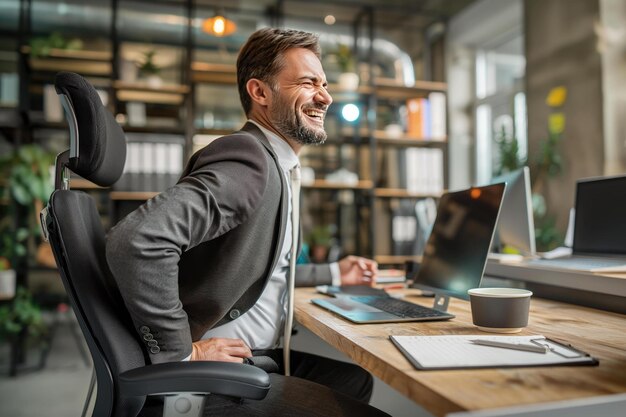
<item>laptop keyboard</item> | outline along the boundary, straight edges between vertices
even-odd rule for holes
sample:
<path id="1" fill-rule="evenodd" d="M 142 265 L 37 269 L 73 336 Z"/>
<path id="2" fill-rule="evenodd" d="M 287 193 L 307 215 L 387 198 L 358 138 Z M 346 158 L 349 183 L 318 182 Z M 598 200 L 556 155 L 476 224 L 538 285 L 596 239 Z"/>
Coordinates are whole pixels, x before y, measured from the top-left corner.
<path id="1" fill-rule="evenodd" d="M 449 313 L 422 306 L 402 300 L 391 297 L 367 296 L 352 296 L 351 299 L 376 308 L 399 317 L 416 318 L 424 318 L 453 317 Z"/>

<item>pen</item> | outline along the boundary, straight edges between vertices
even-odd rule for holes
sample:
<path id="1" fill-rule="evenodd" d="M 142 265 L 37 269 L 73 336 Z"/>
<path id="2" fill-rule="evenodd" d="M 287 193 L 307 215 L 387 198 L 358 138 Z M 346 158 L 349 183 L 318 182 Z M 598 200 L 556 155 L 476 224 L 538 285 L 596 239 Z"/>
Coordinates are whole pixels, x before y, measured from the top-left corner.
<path id="1" fill-rule="evenodd" d="M 510 343 L 504 342 L 485 339 L 475 339 L 470 341 L 471 343 L 482 345 L 503 348 L 533 352 L 547 354 L 550 349 L 546 346 L 537 345 L 518 343 Z"/>

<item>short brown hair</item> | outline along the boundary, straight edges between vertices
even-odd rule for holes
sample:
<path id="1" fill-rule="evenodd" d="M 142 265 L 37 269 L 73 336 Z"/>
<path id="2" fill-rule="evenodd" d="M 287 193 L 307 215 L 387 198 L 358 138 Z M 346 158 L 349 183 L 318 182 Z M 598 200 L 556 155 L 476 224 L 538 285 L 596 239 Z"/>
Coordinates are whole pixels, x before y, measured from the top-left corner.
<path id="1" fill-rule="evenodd" d="M 282 68 L 284 63 L 283 58 L 283 53 L 292 48 L 304 48 L 310 50 L 321 60 L 321 52 L 318 35 L 302 31 L 272 28 L 263 28 L 253 33 L 241 49 L 237 61 L 237 81 L 241 104 L 246 114 L 251 110 L 252 102 L 246 88 L 248 80 L 255 78 L 273 85 L 274 78 Z"/>

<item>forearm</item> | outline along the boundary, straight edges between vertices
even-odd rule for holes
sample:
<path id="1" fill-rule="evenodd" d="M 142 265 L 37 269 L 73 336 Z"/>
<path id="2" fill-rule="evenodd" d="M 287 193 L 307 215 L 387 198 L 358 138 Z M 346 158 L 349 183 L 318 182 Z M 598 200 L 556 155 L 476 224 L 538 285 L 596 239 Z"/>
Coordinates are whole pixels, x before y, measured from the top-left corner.
<path id="1" fill-rule="evenodd" d="M 296 287 L 313 287 L 319 285 L 331 285 L 333 282 L 330 266 L 329 264 L 301 264 L 296 266 L 296 279 L 295 283 Z"/>

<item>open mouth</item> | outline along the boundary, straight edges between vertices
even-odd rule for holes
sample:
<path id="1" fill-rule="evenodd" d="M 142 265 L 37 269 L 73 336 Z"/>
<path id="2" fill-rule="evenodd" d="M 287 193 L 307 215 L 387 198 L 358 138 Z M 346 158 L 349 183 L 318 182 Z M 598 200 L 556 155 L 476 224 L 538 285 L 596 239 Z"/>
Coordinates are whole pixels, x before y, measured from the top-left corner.
<path id="1" fill-rule="evenodd" d="M 323 124 L 325 113 L 324 111 L 317 109 L 306 109 L 302 111 L 307 117 L 308 118 L 312 120 L 318 124 Z"/>

